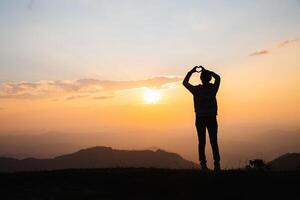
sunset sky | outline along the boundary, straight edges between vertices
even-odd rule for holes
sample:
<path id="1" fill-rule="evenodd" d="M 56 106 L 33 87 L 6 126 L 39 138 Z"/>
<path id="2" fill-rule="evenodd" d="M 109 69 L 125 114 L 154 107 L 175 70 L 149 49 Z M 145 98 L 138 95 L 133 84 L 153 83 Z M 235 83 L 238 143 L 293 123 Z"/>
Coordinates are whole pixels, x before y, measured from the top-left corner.
<path id="1" fill-rule="evenodd" d="M 24 134 L 55 132 L 78 134 L 104 132 L 109 139 L 92 143 L 120 148 L 139 148 L 160 147 L 180 153 L 192 160 L 196 160 L 196 147 L 187 144 L 196 144 L 196 132 L 194 128 L 194 117 L 192 97 L 183 87 L 181 83 L 184 76 L 194 65 L 202 65 L 221 75 L 222 79 L 218 96 L 220 137 L 226 141 L 238 135 L 239 139 L 248 138 L 255 140 L 256 136 L 251 136 L 253 130 L 266 131 L 275 129 L 286 130 L 300 130 L 300 0 L 211 1 L 179 0 L 53 0 L 1 0 L 0 8 L 0 135 L 15 133 Z M 181 138 L 188 136 L 184 144 L 171 146 L 170 141 L 180 142 Z M 192 81 L 196 84 L 200 81 L 196 74 Z M 130 135 L 138 135 L 135 142 L 133 137 L 125 136 Z M 248 131 L 240 132 L 244 127 L 249 127 Z M 166 140 L 171 134 L 172 140 Z M 231 146 L 225 142 L 224 146 Z"/>

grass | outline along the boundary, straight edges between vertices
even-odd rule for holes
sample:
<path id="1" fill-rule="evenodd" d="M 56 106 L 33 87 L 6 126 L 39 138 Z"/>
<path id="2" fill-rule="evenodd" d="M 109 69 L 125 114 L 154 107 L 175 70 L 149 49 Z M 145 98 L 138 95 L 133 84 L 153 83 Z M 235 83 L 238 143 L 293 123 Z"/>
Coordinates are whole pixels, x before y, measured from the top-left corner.
<path id="1" fill-rule="evenodd" d="M 197 170 L 180 170 L 158 169 L 132 168 L 118 168 L 114 169 L 75 169 L 51 171 L 32 172 L 0 173 L 0 183 L 1 199 L 63 199 L 158 199 L 200 199 L 204 198 L 217 199 L 288 199 L 297 196 L 300 185 L 300 171 L 290 172 L 263 172 L 251 171 L 229 170 L 218 173 L 203 173 Z"/>

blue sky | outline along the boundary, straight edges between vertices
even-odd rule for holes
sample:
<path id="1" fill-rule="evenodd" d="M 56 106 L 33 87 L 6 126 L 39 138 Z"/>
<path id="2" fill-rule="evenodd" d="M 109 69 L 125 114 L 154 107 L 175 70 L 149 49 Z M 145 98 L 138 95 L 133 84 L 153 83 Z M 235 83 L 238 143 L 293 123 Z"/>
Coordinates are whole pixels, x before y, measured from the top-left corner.
<path id="1" fill-rule="evenodd" d="M 139 0 L 110 1 L 82 0 L 0 0 L 0 81 L 22 81 L 55 80 L 87 78 L 111 79 L 115 80 L 136 79 L 159 75 L 183 75 L 189 66 L 197 64 L 207 64 L 213 66 L 234 66 L 236 60 L 247 59 L 250 53 L 276 44 L 287 39 L 300 37 L 300 2 L 296 0 L 233 1 L 216 1 L 168 0 L 164 1 L 154 0 L 143 1 Z"/>

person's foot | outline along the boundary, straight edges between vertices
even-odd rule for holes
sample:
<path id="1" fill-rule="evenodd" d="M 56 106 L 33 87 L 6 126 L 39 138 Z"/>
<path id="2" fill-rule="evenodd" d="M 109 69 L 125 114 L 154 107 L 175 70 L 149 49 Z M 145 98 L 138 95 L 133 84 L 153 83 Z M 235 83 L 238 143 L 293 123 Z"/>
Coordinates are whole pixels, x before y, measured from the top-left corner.
<path id="1" fill-rule="evenodd" d="M 201 167 L 200 166 L 201 171 L 202 171 L 206 172 L 210 170 L 209 169 L 206 164 L 202 164 L 200 165 Z"/>
<path id="2" fill-rule="evenodd" d="M 220 172 L 221 170 L 220 163 L 214 163 L 214 171 L 216 172 Z"/>

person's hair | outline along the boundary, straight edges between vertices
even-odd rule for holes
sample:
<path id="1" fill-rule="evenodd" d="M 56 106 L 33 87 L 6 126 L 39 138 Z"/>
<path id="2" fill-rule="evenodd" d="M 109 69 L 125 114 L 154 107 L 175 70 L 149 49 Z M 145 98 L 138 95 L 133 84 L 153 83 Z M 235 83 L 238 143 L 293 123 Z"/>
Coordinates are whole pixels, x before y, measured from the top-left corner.
<path id="1" fill-rule="evenodd" d="M 212 78 L 211 73 L 208 71 L 204 70 L 204 72 L 203 70 L 200 76 L 200 78 L 203 84 L 206 84 L 210 82 Z"/>

